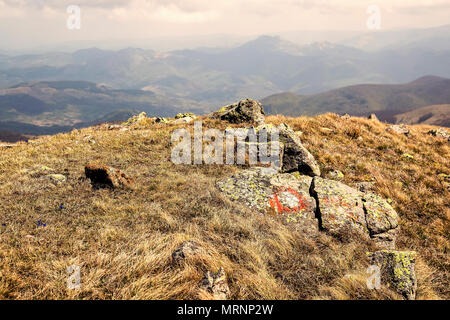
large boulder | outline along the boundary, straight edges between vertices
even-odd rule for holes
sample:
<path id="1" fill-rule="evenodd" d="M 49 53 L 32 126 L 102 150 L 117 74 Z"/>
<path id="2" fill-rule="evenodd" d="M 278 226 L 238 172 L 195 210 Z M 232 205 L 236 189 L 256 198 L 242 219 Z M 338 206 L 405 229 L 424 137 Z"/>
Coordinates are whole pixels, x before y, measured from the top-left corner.
<path id="1" fill-rule="evenodd" d="M 263 106 L 260 102 L 250 99 L 245 99 L 233 104 L 223 107 L 219 110 L 213 114 L 213 117 L 233 123 L 247 123 L 249 122 L 257 124 L 258 126 L 264 124 L 265 122 Z"/>
<path id="2" fill-rule="evenodd" d="M 365 236 L 368 236 L 362 198 L 360 192 L 338 181 L 324 179 L 319 177 L 314 177 L 311 190 L 318 202 L 318 208 L 321 221 L 321 228 L 333 235 L 343 235 L 355 231 Z"/>
<path id="3" fill-rule="evenodd" d="M 231 199 L 263 213 L 281 215 L 287 223 L 294 224 L 298 228 L 313 232 L 318 230 L 318 223 L 315 217 L 315 212 L 316 204 L 314 199 L 309 193 L 312 178 L 307 176 L 278 173 L 275 169 L 258 167 L 242 171 L 231 177 L 218 182 L 217 186 L 225 195 Z"/>
<path id="4" fill-rule="evenodd" d="M 399 293 L 403 295 L 406 299 L 411 300 L 415 299 L 417 285 L 417 281 L 415 271 L 416 252 L 412 251 L 381 250 L 373 253 L 368 253 L 369 262 L 373 265 L 377 265 L 380 269 L 381 283 L 390 287 Z"/>

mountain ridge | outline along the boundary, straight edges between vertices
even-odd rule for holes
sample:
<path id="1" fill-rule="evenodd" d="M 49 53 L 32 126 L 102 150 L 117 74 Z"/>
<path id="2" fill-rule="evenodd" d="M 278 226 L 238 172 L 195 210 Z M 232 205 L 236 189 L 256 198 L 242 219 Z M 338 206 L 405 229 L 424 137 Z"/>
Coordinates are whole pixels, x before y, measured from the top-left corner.
<path id="1" fill-rule="evenodd" d="M 342 114 L 346 113 L 359 116 L 365 116 L 375 112 L 382 121 L 395 122 L 394 116 L 417 108 L 435 104 L 444 104 L 450 102 L 450 79 L 434 76 L 423 76 L 411 82 L 402 84 L 367 84 L 355 85 L 332 90 L 315 95 L 307 96 L 298 95 L 291 92 L 285 93 L 281 93 L 264 98 L 261 101 L 269 114 L 276 114 L 278 113 L 293 116 L 304 115 L 312 115 L 327 112 L 334 112 Z"/>

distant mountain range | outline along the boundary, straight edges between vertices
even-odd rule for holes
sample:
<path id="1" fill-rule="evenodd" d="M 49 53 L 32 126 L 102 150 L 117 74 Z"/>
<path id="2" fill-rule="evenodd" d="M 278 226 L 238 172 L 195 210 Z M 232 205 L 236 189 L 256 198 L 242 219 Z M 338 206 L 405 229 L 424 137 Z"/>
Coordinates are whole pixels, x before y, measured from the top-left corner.
<path id="1" fill-rule="evenodd" d="M 335 112 L 341 114 L 347 113 L 353 115 L 368 115 L 373 112 L 382 120 L 390 122 L 397 122 L 396 115 L 426 106 L 450 103 L 450 79 L 433 76 L 425 76 L 407 84 L 389 85 L 360 85 L 350 86 L 313 95 L 299 95 L 294 93 L 288 92 L 273 95 L 261 100 L 267 113 L 272 114 L 282 114 L 291 116 L 308 115 L 314 115 L 327 112 Z"/>
<path id="2" fill-rule="evenodd" d="M 439 28 L 368 33 L 356 35 L 338 43 L 322 42 L 300 45 L 276 36 L 262 36 L 232 48 L 204 48 L 163 52 L 133 48 L 114 51 L 94 48 L 79 50 L 72 53 L 58 52 L 12 56 L 0 53 L 0 128 L 30 134 L 45 132 L 53 133 L 107 119 L 121 119 L 139 110 L 155 116 L 170 116 L 183 111 L 191 111 L 199 114 L 210 112 L 224 105 L 246 98 L 262 99 L 269 113 L 282 113 L 291 115 L 312 114 L 329 111 L 362 115 L 375 111 L 383 120 L 396 121 L 394 116 L 424 106 L 450 103 L 448 84 L 450 73 L 450 26 Z M 290 40 L 302 35 L 291 34 Z M 420 79 L 407 84 L 398 85 L 418 78 Z M 435 77 L 422 77 L 430 73 Z"/>
<path id="3" fill-rule="evenodd" d="M 426 29 L 419 32 L 415 46 L 413 39 L 414 30 L 406 32 L 376 32 L 362 35 L 340 43 L 318 42 L 305 45 L 299 45 L 276 36 L 262 36 L 234 48 L 204 48 L 163 52 L 131 48 L 115 51 L 94 48 L 79 50 L 72 53 L 57 52 L 33 55 L 9 56 L 0 56 L 0 87 L 7 87 L 23 82 L 44 81 L 79 80 L 105 84 L 113 88 L 149 90 L 166 98 L 178 98 L 176 108 L 192 105 L 211 111 L 220 105 L 248 97 L 260 99 L 271 94 L 288 91 L 300 94 L 313 94 L 345 86 L 363 83 L 379 83 L 390 84 L 406 82 L 428 74 L 450 78 L 450 34 L 445 26 L 438 30 Z M 368 44 L 377 43 L 382 50 L 371 51 L 362 43 L 369 37 Z M 403 46 L 393 46 L 403 37 Z"/>

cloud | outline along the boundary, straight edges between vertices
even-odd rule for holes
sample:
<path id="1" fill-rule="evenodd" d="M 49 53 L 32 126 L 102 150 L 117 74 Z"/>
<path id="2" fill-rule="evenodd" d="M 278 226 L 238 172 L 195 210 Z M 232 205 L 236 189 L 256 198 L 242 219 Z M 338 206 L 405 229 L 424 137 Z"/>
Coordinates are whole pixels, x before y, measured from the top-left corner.
<path id="1" fill-rule="evenodd" d="M 89 40 L 143 38 L 175 35 L 179 36 L 213 34 L 253 35 L 294 30 L 326 30 L 330 31 L 347 30 L 355 30 L 366 31 L 367 9 L 369 5 L 378 5 L 382 13 L 382 29 L 399 28 L 417 28 L 447 24 L 450 13 L 450 0 L 0 0 L 0 37 L 6 45 L 13 41 L 28 43 L 32 42 Z M 81 9 L 81 30 L 74 32 L 67 31 L 66 22 L 68 15 L 66 10 L 69 5 L 79 5 Z"/>

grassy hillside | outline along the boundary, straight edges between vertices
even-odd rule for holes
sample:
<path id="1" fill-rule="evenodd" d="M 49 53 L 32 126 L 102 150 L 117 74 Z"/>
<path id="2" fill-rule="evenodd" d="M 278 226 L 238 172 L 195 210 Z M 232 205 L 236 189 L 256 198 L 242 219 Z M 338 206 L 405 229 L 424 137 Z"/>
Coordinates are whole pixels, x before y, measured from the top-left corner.
<path id="1" fill-rule="evenodd" d="M 418 124 L 420 123 L 441 126 L 446 127 L 450 127 L 450 104 L 446 104 L 444 105 L 438 105 L 428 106 L 416 109 L 412 111 L 400 114 L 395 116 L 396 123 L 414 124 Z"/>
<path id="2" fill-rule="evenodd" d="M 354 115 L 367 115 L 371 113 L 376 113 L 379 119 L 392 122 L 395 115 L 421 107 L 435 104 L 450 103 L 450 79 L 428 76 L 406 84 L 394 85 L 359 85 L 346 87 L 314 95 L 306 96 L 301 96 L 291 93 L 283 93 L 271 96 L 266 98 L 261 101 L 269 114 L 282 114 L 291 116 L 308 115 L 313 115 L 328 112 L 334 112 L 342 114 L 346 113 Z"/>
<path id="3" fill-rule="evenodd" d="M 369 291 L 366 285 L 367 251 L 373 250 L 370 244 L 354 239 L 337 239 L 322 233 L 314 238 L 296 231 L 276 216 L 257 213 L 229 200 L 220 194 L 214 185 L 216 181 L 243 168 L 232 166 L 202 165 L 174 165 L 170 160 L 172 131 L 185 126 L 192 129 L 193 125 L 153 123 L 149 118 L 133 130 L 108 130 L 107 126 L 93 127 L 41 138 L 0 151 L 0 299 L 190 299 L 198 297 L 196 288 L 206 269 L 215 271 L 222 266 L 227 274 L 232 299 L 400 299 L 397 294 L 387 289 Z M 350 185 L 362 181 L 373 181 L 378 194 L 391 200 L 400 217 L 401 232 L 397 241 L 399 250 L 415 250 L 419 253 L 416 269 L 418 280 L 417 299 L 449 299 L 450 188 L 448 177 L 450 173 L 450 147 L 447 141 L 424 133 L 433 127 L 423 125 L 411 126 L 411 137 L 386 132 L 386 124 L 359 118 L 342 119 L 333 113 L 310 118 L 267 117 L 266 122 L 278 124 L 284 122 L 303 132 L 302 141 L 313 154 L 324 171 L 328 168 L 340 169 L 345 175 L 344 182 Z M 93 189 L 84 176 L 84 165 L 92 160 L 119 168 L 135 179 L 135 188 L 130 190 Z M 184 240 L 196 240 L 206 251 L 180 266 L 171 265 L 171 254 Z M 71 290 L 66 289 L 67 269 L 70 265 L 81 265 L 81 289 Z M 49 171 L 66 175 L 67 182 L 56 186 L 45 176 Z M 204 120 L 203 126 L 224 129 L 229 124 L 215 120 Z"/>

